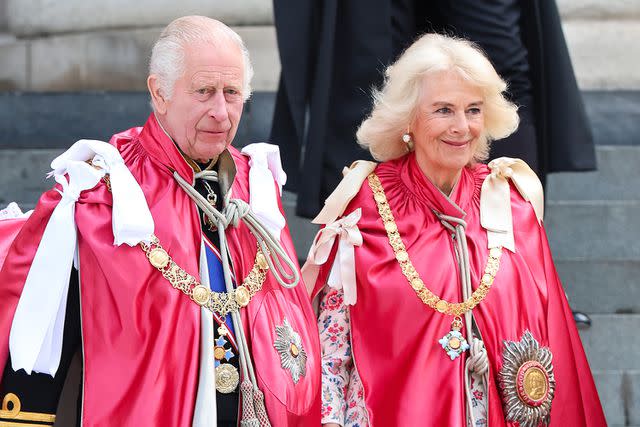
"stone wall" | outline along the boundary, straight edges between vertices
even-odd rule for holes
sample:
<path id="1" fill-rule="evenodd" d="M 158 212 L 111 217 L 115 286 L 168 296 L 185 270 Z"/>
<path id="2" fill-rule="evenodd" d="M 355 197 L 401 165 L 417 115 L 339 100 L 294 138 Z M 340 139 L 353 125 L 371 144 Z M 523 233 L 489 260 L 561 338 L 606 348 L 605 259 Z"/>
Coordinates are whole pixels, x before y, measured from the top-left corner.
<path id="1" fill-rule="evenodd" d="M 224 0 L 186 0 L 157 7 L 153 0 L 139 0 L 131 4 L 125 0 L 104 1 L 97 14 L 93 3 L 81 0 L 50 1 L 46 0 L 0 0 L 0 18 L 4 4 L 10 32 L 15 38 L 0 44 L 0 90 L 38 91 L 145 90 L 146 69 L 151 46 L 163 26 L 174 18 L 186 14 L 200 14 L 217 17 L 235 29 L 245 40 L 252 55 L 256 71 L 254 89 L 260 91 L 276 90 L 280 66 L 273 22 L 271 0 L 246 0 L 231 2 Z M 637 71 L 640 59 L 640 2 L 636 0 L 558 0 L 568 45 L 579 84 L 582 89 L 640 89 L 640 75 Z"/>
<path id="2" fill-rule="evenodd" d="M 3 33 L 8 31 L 7 7 L 7 0 L 0 0 L 0 33 Z"/>

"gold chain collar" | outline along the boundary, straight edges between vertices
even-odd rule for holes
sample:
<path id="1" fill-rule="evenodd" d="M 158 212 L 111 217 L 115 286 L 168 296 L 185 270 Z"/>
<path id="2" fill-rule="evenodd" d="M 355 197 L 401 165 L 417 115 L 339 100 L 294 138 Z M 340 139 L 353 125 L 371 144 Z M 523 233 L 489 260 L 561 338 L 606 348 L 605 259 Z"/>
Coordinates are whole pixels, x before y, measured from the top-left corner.
<path id="1" fill-rule="evenodd" d="M 494 248 L 490 249 L 486 267 L 479 286 L 466 301 L 459 303 L 452 303 L 440 298 L 428 289 L 418 274 L 409 257 L 408 253 L 399 233 L 396 223 L 381 183 L 376 174 L 372 172 L 367 179 L 373 193 L 376 204 L 387 234 L 388 240 L 404 275 L 413 289 L 424 304 L 441 313 L 454 316 L 459 316 L 477 306 L 487 295 L 491 287 L 500 265 L 500 258 L 502 254 L 502 248 Z"/>
<path id="2" fill-rule="evenodd" d="M 241 285 L 229 292 L 216 292 L 203 285 L 194 277 L 177 265 L 162 246 L 156 236 L 152 234 L 150 245 L 140 241 L 140 247 L 145 253 L 149 261 L 171 284 L 175 288 L 180 290 L 198 304 L 223 317 L 232 312 L 238 312 L 240 308 L 247 306 L 255 294 L 260 291 L 266 278 L 266 272 L 269 268 L 268 262 L 259 245 L 256 254 L 253 267 Z M 103 180 L 111 192 L 110 174 L 104 174 Z M 97 166 L 93 165 L 92 161 L 88 159 L 87 163 L 95 168 L 101 169 Z"/>
<path id="3" fill-rule="evenodd" d="M 267 261 L 259 245 L 257 251 L 253 267 L 241 285 L 229 292 L 216 292 L 203 285 L 194 277 L 177 265 L 161 245 L 157 237 L 153 235 L 149 245 L 141 241 L 140 246 L 145 253 L 149 261 L 171 284 L 175 288 L 180 290 L 200 306 L 207 308 L 223 317 L 232 312 L 237 312 L 241 308 L 247 306 L 255 294 L 261 290 L 266 277 L 266 273 L 269 268 Z"/>

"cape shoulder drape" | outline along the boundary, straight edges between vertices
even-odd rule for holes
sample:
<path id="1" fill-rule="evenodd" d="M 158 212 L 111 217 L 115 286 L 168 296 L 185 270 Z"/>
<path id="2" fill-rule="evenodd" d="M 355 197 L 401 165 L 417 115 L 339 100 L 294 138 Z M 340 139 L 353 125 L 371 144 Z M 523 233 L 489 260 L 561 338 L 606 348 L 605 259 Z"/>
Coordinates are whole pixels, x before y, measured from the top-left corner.
<path id="1" fill-rule="evenodd" d="M 464 370 L 466 355 L 451 361 L 438 342 L 450 329 L 452 318 L 439 313 L 423 304 L 403 275 L 390 245 L 369 186 L 366 181 L 344 212 L 345 217 L 359 207 L 361 214 L 358 226 L 363 238 L 363 244 L 355 248 L 357 302 L 350 309 L 353 358 L 364 387 L 366 405 L 372 426 L 410 425 L 417 419 L 429 421 L 426 425 L 465 425 Z M 473 311 L 488 354 L 490 366 L 488 393 L 490 426 L 518 425 L 506 422 L 497 375 L 502 368 L 505 340 L 518 342 L 526 331 L 530 331 L 539 344 L 550 349 L 553 355 L 553 368 L 557 385 L 551 413 L 551 426 L 602 426 L 606 425 L 591 373 L 568 305 L 554 266 L 544 229 L 539 225 L 533 207 L 512 187 L 511 197 L 516 253 L 504 249 L 499 270 L 488 295 Z M 465 169 L 449 199 L 427 180 L 411 154 L 400 159 L 380 164 L 376 169 L 410 258 L 427 287 L 439 297 L 451 302 L 463 301 L 451 234 L 434 215 L 434 211 L 464 219 L 467 223 L 466 231 L 473 288 L 477 288 L 488 257 L 487 234 L 480 224 L 479 205 L 482 182 L 489 172 L 485 164 Z M 315 294 L 325 285 L 333 260 L 329 260 L 322 268 L 315 286 Z"/>
<path id="2" fill-rule="evenodd" d="M 111 219 L 111 195 L 105 183 L 99 183 L 96 187 L 81 194 L 76 206 L 75 216 L 78 232 L 78 239 L 84 368 L 82 412 L 84 421 L 90 425 L 157 425 L 190 426 L 192 418 L 199 371 L 200 307 L 171 285 L 149 262 L 140 247 L 114 246 Z M 303 285 L 290 290 L 282 288 L 269 273 L 262 289 L 241 312 L 255 365 L 257 378 L 273 425 L 291 425 L 319 422 L 318 339 L 314 316 Z M 173 171 L 177 171 L 187 182 L 193 182 L 193 172 L 151 115 L 144 128 L 134 128 L 114 136 L 111 141 L 119 150 L 127 166 L 142 188 L 155 223 L 155 235 L 176 263 L 194 277 L 199 277 L 199 254 L 201 242 L 200 218 L 196 206 L 173 178 Z M 48 218 L 60 199 L 59 193 L 53 189 L 42 196 L 35 211 L 14 240 L 0 274 L 0 363 L 6 361 L 8 333 L 21 288 Z M 273 346 L 276 325 L 281 325 L 284 316 L 300 335 L 308 357 L 306 375 L 295 385 L 289 373 L 280 367 L 280 358 Z M 256 240 L 243 223 L 228 230 L 227 235 L 235 276 L 244 279 L 252 268 L 256 250 Z M 237 169 L 237 175 L 232 187 L 233 197 L 249 200 L 247 157 L 230 147 Z M 296 259 L 288 228 L 284 228 L 280 240 L 291 259 Z"/>

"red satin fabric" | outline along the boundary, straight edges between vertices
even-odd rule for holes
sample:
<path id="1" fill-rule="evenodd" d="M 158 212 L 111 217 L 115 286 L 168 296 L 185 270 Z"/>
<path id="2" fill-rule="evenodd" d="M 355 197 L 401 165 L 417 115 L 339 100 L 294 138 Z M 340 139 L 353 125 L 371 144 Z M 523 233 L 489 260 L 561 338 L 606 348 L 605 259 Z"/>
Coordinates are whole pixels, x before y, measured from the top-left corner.
<path id="1" fill-rule="evenodd" d="M 367 181 L 345 211 L 345 216 L 358 207 L 362 208 L 362 218 L 358 224 L 364 240 L 363 246 L 356 248 L 357 304 L 350 309 L 352 341 L 354 360 L 364 386 L 366 404 L 372 426 L 465 426 L 464 357 L 451 361 L 437 341 L 449 331 L 452 318 L 436 312 L 422 303 L 402 274 L 386 235 Z M 541 345 L 551 348 L 557 388 L 552 407 L 551 426 L 606 426 L 605 420 L 587 361 L 569 308 L 554 267 L 543 228 L 538 225 L 533 209 L 513 188 L 511 198 L 517 253 L 504 249 L 499 269 L 489 295 L 473 310 L 490 359 L 489 410 L 489 426 L 518 425 L 505 422 L 496 379 L 502 364 L 503 340 L 519 341 L 524 331 L 529 330 Z M 464 169 L 451 198 L 466 214 L 461 212 L 422 174 L 412 154 L 399 159 L 379 165 L 376 172 L 382 183 L 410 258 L 427 287 L 438 296 L 450 302 L 462 301 L 460 281 L 450 234 L 433 214 L 433 210 L 465 219 L 473 288 L 478 286 L 488 256 L 486 231 L 480 227 L 479 212 L 480 187 L 489 170 L 483 165 Z M 315 289 L 324 283 L 328 267 L 324 268 Z"/>
<path id="2" fill-rule="evenodd" d="M 111 222 L 111 195 L 103 183 L 82 194 L 76 206 L 80 258 L 82 326 L 84 361 L 83 426 L 128 426 L 153 425 L 190 426 L 193 414 L 199 368 L 200 308 L 181 292 L 174 289 L 148 261 L 140 247 L 114 246 Z M 275 426 L 300 425 L 318 425 L 320 418 L 319 344 L 315 319 L 303 284 L 289 291 L 281 287 L 269 274 L 262 289 L 242 313 L 260 387 L 264 391 L 267 410 Z M 128 167 L 141 186 L 155 222 L 155 234 L 178 265 L 195 277 L 199 277 L 198 265 L 201 235 L 200 222 L 196 206 L 171 176 L 174 170 L 191 183 L 194 174 L 152 115 L 143 128 L 134 128 L 114 136 L 111 141 L 120 151 Z M 44 194 L 34 215 L 18 237 L 0 275 L 2 282 L 23 283 L 40 236 L 50 213 L 59 199 L 55 191 Z M 280 367 L 280 358 L 273 346 L 276 325 L 281 325 L 284 316 L 301 336 L 308 357 L 306 374 L 295 386 L 289 373 Z M 244 279 L 252 267 L 256 250 L 256 241 L 243 224 L 227 233 L 236 276 Z M 233 187 L 233 197 L 248 200 L 248 161 L 237 150 L 231 149 L 238 171 Z M 6 353 L 8 331 L 19 293 L 14 291 L 5 298 L 0 294 L 1 305 L 10 307 L 11 316 L 2 315 L 3 349 Z M 296 259 L 288 229 L 284 229 L 281 238 L 291 259 Z"/>
<path id="3" fill-rule="evenodd" d="M 0 236 L 2 236 L 2 239 L 0 239 L 0 269 L 1 269 L 5 259 L 12 244 L 15 238 L 20 231 L 22 227 L 26 222 L 27 218 L 17 218 L 11 219 L 0 220 Z"/>

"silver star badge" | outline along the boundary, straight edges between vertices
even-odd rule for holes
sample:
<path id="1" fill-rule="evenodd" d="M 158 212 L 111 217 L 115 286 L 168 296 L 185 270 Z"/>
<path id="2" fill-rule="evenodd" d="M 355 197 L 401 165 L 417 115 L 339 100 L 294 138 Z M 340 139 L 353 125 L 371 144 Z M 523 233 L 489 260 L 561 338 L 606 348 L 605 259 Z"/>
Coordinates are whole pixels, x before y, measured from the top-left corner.
<path id="1" fill-rule="evenodd" d="M 537 427 L 541 424 L 548 426 L 551 407 L 556 385 L 552 362 L 552 354 L 549 348 L 541 347 L 530 331 L 525 331 L 519 342 L 504 340 L 503 365 L 498 376 L 505 409 L 506 420 L 518 422 L 521 427 Z"/>
<path id="2" fill-rule="evenodd" d="M 288 370 L 291 374 L 294 383 L 297 384 L 301 376 L 305 376 L 306 372 L 306 367 L 307 355 L 302 345 L 302 341 L 299 334 L 294 331 L 286 318 L 283 318 L 283 326 L 276 326 L 275 330 L 277 338 L 274 342 L 274 347 L 280 356 L 282 368 Z"/>

